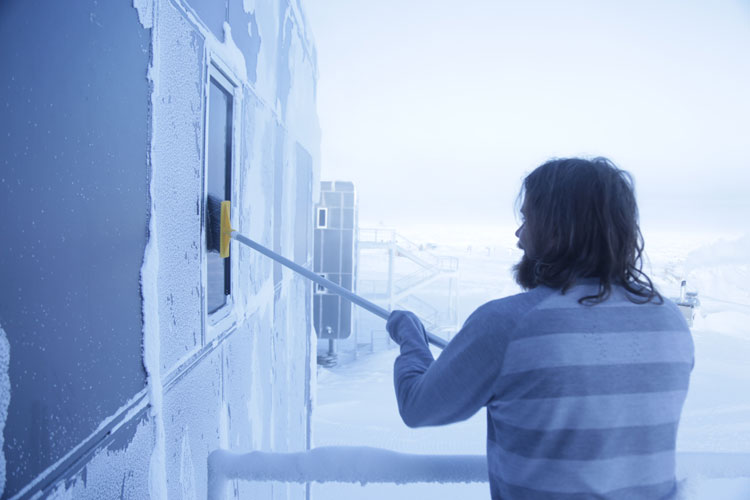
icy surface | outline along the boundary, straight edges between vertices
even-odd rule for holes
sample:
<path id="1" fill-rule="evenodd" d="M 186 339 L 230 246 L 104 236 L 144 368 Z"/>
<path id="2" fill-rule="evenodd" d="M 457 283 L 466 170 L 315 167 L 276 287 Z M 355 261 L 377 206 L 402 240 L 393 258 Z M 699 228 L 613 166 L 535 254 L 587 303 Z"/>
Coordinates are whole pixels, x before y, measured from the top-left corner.
<path id="1" fill-rule="evenodd" d="M 161 334 L 159 306 L 160 299 L 159 286 L 159 268 L 160 264 L 158 211 L 157 206 L 159 177 L 155 168 L 155 158 L 158 163 L 158 122 L 154 120 L 151 137 L 149 198 L 150 202 L 149 239 L 145 249 L 141 275 L 141 283 L 143 310 L 143 361 L 147 376 L 147 384 L 150 410 L 150 414 L 154 422 L 153 431 L 153 447 L 149 458 L 148 489 L 150 497 L 154 499 L 163 499 L 167 497 L 165 427 L 163 413 L 163 388 L 161 355 Z M 162 97 L 161 73 L 159 63 L 160 57 L 152 57 L 152 63 L 147 74 L 152 86 L 151 104 L 154 111 L 158 108 Z M 154 49 L 158 51 L 161 47 L 160 30 L 154 30 L 153 37 Z M 139 8 L 139 18 L 141 18 L 141 9 Z"/>
<path id="2" fill-rule="evenodd" d="M 214 53 L 219 56 L 224 63 L 228 65 L 235 74 L 244 77 L 247 73 L 245 57 L 232 38 L 231 26 L 225 21 L 223 25 L 224 38 L 223 43 L 218 43 L 211 35 L 207 36 L 207 44 Z"/>
<path id="3" fill-rule="evenodd" d="M 141 274 L 141 286 L 143 297 L 143 334 L 144 364 L 147 374 L 147 378 L 150 413 L 155 422 L 154 431 L 154 447 L 151 453 L 148 480 L 150 498 L 156 499 L 166 498 L 167 492 L 166 483 L 165 434 L 163 412 L 163 387 L 161 363 L 161 342 L 160 331 L 158 274 L 159 270 L 159 245 L 157 227 L 157 212 L 155 200 L 154 177 L 152 176 L 150 195 L 151 201 L 149 227 L 149 240 L 146 247 Z"/>
<path id="4" fill-rule="evenodd" d="M 4 490 L 6 479 L 6 462 L 4 452 L 4 430 L 7 417 L 7 412 L 10 401 L 11 387 L 8 372 L 10 360 L 10 347 L 4 329 L 0 325 L 0 496 Z"/>
<path id="5" fill-rule="evenodd" d="M 133 423 L 135 432 L 124 445 L 114 443 L 99 452 L 73 477 L 57 485 L 49 494 L 50 499 L 100 500 L 106 498 L 150 498 L 149 487 L 149 468 L 136 467 L 144 458 L 148 460 L 154 448 L 154 424 L 146 417 L 140 422 Z"/>
<path id="6" fill-rule="evenodd" d="M 159 338 L 149 340 L 147 328 L 144 358 L 150 377 L 160 371 L 162 394 L 153 395 L 161 405 L 154 424 L 163 423 L 163 432 L 157 429 L 152 468 L 154 482 L 163 485 L 151 498 L 204 498 L 206 489 L 208 452 L 217 448 L 295 451 L 306 449 L 308 430 L 309 339 L 306 335 L 305 289 L 287 274 L 280 283 L 274 283 L 271 263 L 260 255 L 232 244 L 232 305 L 223 319 L 203 318 L 203 228 L 199 216 L 203 193 L 204 124 L 206 63 L 215 59 L 239 86 L 235 92 L 233 150 L 233 224 L 245 234 L 269 247 L 277 239 L 285 256 L 293 253 L 295 203 L 304 202 L 293 197 L 296 167 L 294 148 L 300 143 L 314 158 L 311 180 L 317 181 L 319 133 L 313 98 L 295 101 L 297 123 L 288 124 L 272 103 L 290 101 L 290 95 L 312 96 L 315 76 L 311 65 L 278 48 L 303 43 L 285 2 L 264 2 L 256 9 L 252 20 L 233 16 L 223 26 L 223 40 L 219 40 L 191 11 L 183 12 L 177 3 L 161 0 L 156 3 L 154 36 L 153 97 L 152 193 L 158 266 L 150 268 L 154 295 L 149 295 L 144 281 L 144 312 L 152 311 Z M 242 53 L 234 39 L 250 20 L 261 36 L 258 75 L 266 94 L 246 78 L 255 56 Z M 304 486 L 275 487 L 245 484 L 238 486 L 240 497 L 271 498 L 304 497 Z M 279 86 L 291 71 L 297 78 Z M 184 364 L 190 369 L 182 374 L 174 372 Z M 199 351 L 204 353 L 193 365 L 192 357 Z M 280 234 L 273 238 L 276 225 Z"/>
<path id="7" fill-rule="evenodd" d="M 680 280 L 687 279 L 689 289 L 696 289 L 703 305 L 696 319 L 693 331 L 696 347 L 696 363 L 678 437 L 678 476 L 682 498 L 693 500 L 725 499 L 737 500 L 750 498 L 750 390 L 750 313 L 747 239 L 710 234 L 660 234 L 646 239 L 651 275 L 667 297 L 678 296 Z M 319 368 L 317 401 L 314 417 L 314 446 L 370 446 L 410 453 L 450 454 L 481 454 L 485 452 L 486 424 L 484 410 L 465 422 L 444 427 L 409 429 L 400 421 L 392 385 L 392 368 L 397 352 L 392 349 L 362 355 L 357 361 L 330 369 Z M 510 267 L 521 256 L 511 232 L 507 238 L 493 234 L 497 228 L 473 229 L 465 227 L 432 232 L 423 227 L 414 240 L 437 244 L 436 252 L 460 257 L 460 288 L 459 315 L 462 320 L 478 306 L 491 299 L 517 293 L 519 289 L 512 280 Z M 390 499 L 425 498 L 489 498 L 489 489 L 487 484 L 426 484 L 396 485 L 376 484 L 365 486 L 327 483 L 313 485 L 314 498 Z M 440 303 L 441 291 L 429 289 L 421 293 L 427 300 Z M 373 272 L 384 272 L 382 260 L 370 259 L 365 262 Z"/>
<path id="8" fill-rule="evenodd" d="M 139 21 L 143 27 L 148 29 L 152 28 L 153 24 L 153 20 L 154 0 L 133 0 L 133 7 L 137 10 Z"/>

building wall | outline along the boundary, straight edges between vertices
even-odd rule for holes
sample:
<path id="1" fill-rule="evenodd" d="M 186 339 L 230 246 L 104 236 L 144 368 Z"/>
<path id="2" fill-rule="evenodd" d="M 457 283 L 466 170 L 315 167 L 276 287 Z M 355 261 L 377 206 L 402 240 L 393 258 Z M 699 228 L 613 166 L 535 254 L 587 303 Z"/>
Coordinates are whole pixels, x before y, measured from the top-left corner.
<path id="1" fill-rule="evenodd" d="M 0 256 L 4 281 L 0 321 L 10 346 L 10 399 L 3 452 L 8 464 L 4 499 L 40 492 L 63 498 L 205 498 L 207 457 L 213 449 L 301 450 L 309 447 L 312 367 L 311 285 L 256 253 L 232 243 L 233 305 L 228 316 L 217 324 L 206 314 L 204 201 L 207 93 L 210 64 L 216 64 L 235 82 L 235 128 L 233 134 L 233 227 L 298 262 L 311 263 L 312 205 L 319 176 L 319 133 L 315 104 L 317 72 L 314 47 L 299 0 L 248 1 L 148 0 L 101 2 L 91 1 L 69 6 L 50 1 L 40 8 L 21 1 L 5 2 L 0 13 L 0 37 L 11 44 L 12 77 L 25 76 L 24 85 L 4 77 L 5 86 L 15 92 L 5 105 L 13 114 L 7 133 L 24 132 L 23 141 L 2 139 L 3 150 L 35 157 L 3 165 L 2 183 L 4 211 L 3 234 L 29 234 L 14 240 L 19 247 Z M 306 493 L 300 485 L 235 484 L 235 497 L 300 498 Z M 49 408 L 46 427 L 24 426 L 39 408 Z M 46 109 L 57 106 L 81 117 L 68 121 Z M 31 86 L 46 87 L 43 99 L 32 93 Z M 88 78 L 70 77 L 70 67 L 78 68 Z M 93 152 L 80 144 L 92 136 Z M 27 61 L 36 42 L 35 65 Z"/>

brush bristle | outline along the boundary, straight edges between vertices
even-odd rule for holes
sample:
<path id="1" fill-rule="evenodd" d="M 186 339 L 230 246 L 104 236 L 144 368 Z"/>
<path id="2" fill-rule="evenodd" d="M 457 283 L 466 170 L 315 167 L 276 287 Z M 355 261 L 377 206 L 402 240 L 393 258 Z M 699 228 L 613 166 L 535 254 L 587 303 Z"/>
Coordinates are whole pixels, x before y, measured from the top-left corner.
<path id="1" fill-rule="evenodd" d="M 221 213 L 221 200 L 209 195 L 207 199 L 205 212 L 206 216 L 206 231 L 207 247 L 208 251 L 220 252 Z"/>

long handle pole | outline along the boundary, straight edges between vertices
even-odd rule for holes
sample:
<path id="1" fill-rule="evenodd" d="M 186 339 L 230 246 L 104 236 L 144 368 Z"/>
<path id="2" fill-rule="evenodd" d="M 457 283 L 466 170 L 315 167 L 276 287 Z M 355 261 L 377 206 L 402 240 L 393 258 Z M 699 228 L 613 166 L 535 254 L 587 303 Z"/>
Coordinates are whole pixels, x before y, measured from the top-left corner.
<path id="1" fill-rule="evenodd" d="M 388 319 L 390 312 L 383 308 L 326 279 L 319 275 L 276 253 L 239 233 L 235 231 L 231 233 L 232 239 L 242 243 L 298 273 L 355 304 L 386 320 Z M 445 348 L 448 343 L 446 340 L 431 333 L 426 333 L 429 342 L 439 348 Z"/>

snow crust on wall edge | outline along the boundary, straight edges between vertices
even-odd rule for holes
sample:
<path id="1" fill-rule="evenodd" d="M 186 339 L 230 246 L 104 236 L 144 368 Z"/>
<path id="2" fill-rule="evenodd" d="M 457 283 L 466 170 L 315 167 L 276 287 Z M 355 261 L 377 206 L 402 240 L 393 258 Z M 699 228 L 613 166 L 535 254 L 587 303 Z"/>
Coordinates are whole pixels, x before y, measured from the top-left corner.
<path id="1" fill-rule="evenodd" d="M 149 29 L 153 27 L 154 0 L 133 0 L 133 6 L 136 10 L 138 14 L 139 21 L 144 28 Z"/>
<path id="2" fill-rule="evenodd" d="M 149 156 L 149 227 L 148 240 L 144 253 L 144 258 L 141 270 L 141 285 L 143 305 L 143 361 L 147 374 L 147 382 L 150 411 L 151 416 L 154 420 L 154 444 L 149 461 L 148 488 L 149 494 L 152 499 L 166 498 L 166 478 L 165 433 L 162 411 L 163 405 L 163 385 L 161 377 L 160 332 L 158 276 L 159 264 L 159 250 L 156 219 L 157 209 L 155 197 L 154 152 L 154 141 L 153 114 L 159 98 L 159 60 L 158 53 L 159 41 L 158 28 L 152 30 L 152 57 L 147 76 L 151 85 L 151 136 Z M 158 9 L 152 6 L 151 17 L 158 19 Z M 143 4 L 143 1 L 134 0 L 134 4 Z M 139 19 L 143 20 L 139 9 Z"/>

